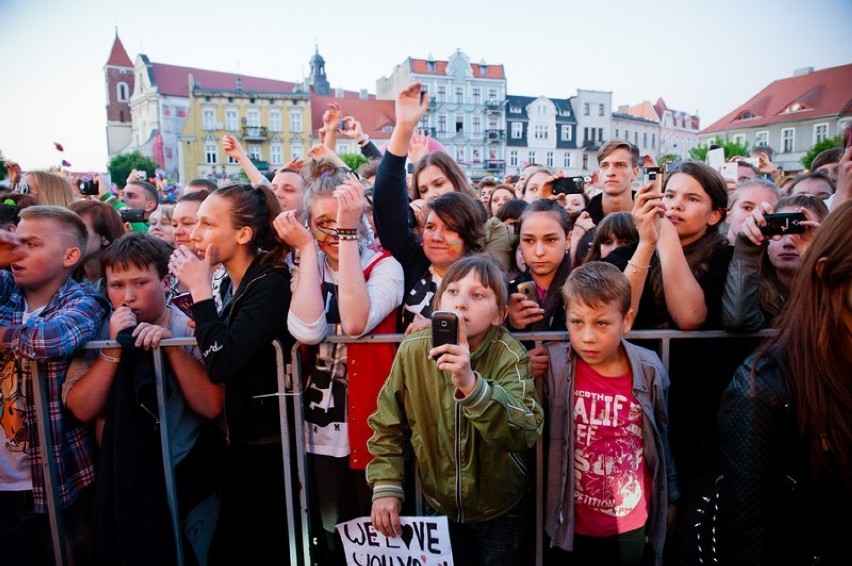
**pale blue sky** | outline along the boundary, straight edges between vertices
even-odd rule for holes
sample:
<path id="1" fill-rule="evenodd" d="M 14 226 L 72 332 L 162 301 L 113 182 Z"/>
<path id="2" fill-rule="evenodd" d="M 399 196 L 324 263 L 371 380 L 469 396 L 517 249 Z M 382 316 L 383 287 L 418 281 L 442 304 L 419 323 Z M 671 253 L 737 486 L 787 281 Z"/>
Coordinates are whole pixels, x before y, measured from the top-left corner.
<path id="1" fill-rule="evenodd" d="M 437 0 L 410 2 L 388 0 L 304 2 L 254 0 L 249 2 L 161 0 L 0 0 L 0 69 L 0 148 L 7 159 L 14 159 L 29 169 L 48 167 L 66 158 L 78 170 L 103 170 L 106 162 L 104 66 L 113 40 L 115 25 L 132 60 L 141 51 L 154 61 L 295 81 L 305 74 L 317 40 L 332 86 L 374 92 L 376 79 L 389 73 L 408 56 L 444 59 L 458 47 L 476 62 L 503 63 L 510 94 L 571 97 L 578 88 L 612 91 L 614 107 L 663 97 L 672 108 L 699 112 L 704 127 L 721 117 L 772 81 L 789 76 L 799 67 L 827 68 L 852 62 L 852 3 L 847 0 L 721 0 L 698 2 L 672 0 L 575 2 L 551 0 L 468 2 Z M 67 151 L 59 155 L 52 142 L 60 141 Z"/>

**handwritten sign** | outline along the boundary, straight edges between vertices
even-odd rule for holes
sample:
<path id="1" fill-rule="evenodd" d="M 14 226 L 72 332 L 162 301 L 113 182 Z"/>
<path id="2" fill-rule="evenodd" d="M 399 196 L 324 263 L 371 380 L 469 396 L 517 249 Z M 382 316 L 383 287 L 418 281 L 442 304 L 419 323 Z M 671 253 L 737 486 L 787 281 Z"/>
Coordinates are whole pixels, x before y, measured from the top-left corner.
<path id="1" fill-rule="evenodd" d="M 402 528 L 402 536 L 389 539 L 374 529 L 368 516 L 335 525 L 343 542 L 346 558 L 348 566 L 453 566 L 453 560 L 447 518 L 443 516 L 434 517 L 400 517 Z"/>

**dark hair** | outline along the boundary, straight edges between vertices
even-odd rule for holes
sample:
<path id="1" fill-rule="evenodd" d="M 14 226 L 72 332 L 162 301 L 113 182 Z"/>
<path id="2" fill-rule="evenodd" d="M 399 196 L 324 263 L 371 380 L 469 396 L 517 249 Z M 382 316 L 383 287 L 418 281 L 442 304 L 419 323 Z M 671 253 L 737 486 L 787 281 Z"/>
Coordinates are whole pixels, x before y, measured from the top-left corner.
<path id="1" fill-rule="evenodd" d="M 371 159 L 361 165 L 357 170 L 358 175 L 363 179 L 365 178 L 374 177 L 377 173 L 379 165 L 379 160 Z"/>
<path id="2" fill-rule="evenodd" d="M 196 187 L 202 187 L 206 190 L 210 192 L 214 192 L 218 189 L 218 185 L 211 180 L 204 178 L 196 178 L 186 183 L 185 187 L 191 186 Z"/>
<path id="3" fill-rule="evenodd" d="M 95 233 L 106 240 L 108 245 L 124 235 L 124 228 L 119 214 L 113 207 L 106 203 L 95 200 L 84 200 L 72 203 L 68 208 L 80 216 L 88 215 L 92 220 L 92 225 Z"/>
<path id="4" fill-rule="evenodd" d="M 185 194 L 179 197 L 177 203 L 186 202 L 203 202 L 212 192 L 206 190 L 202 190 Z"/>
<path id="5" fill-rule="evenodd" d="M 736 162 L 738 166 L 749 168 L 753 172 L 757 175 L 760 175 L 760 171 L 759 168 L 744 159 L 738 159 Z"/>
<path id="6" fill-rule="evenodd" d="M 274 194 L 269 188 L 262 186 L 256 188 L 246 184 L 234 184 L 219 189 L 215 192 L 215 196 L 229 201 L 231 212 L 230 221 L 235 228 L 249 227 L 252 231 L 252 238 L 248 245 L 251 250 L 258 254 L 263 254 L 262 262 L 280 263 L 290 250 L 289 246 L 280 238 L 272 227 L 272 223 L 281 210 L 280 204 Z"/>
<path id="7" fill-rule="evenodd" d="M 154 266 L 160 278 L 164 278 L 168 273 L 168 263 L 174 247 L 166 241 L 147 234 L 137 233 L 129 233 L 120 237 L 104 250 L 101 260 L 101 266 L 105 277 L 107 268 L 119 268 L 126 270 L 132 266 L 145 271 L 149 266 Z"/>
<path id="8" fill-rule="evenodd" d="M 34 220 L 50 220 L 60 224 L 67 230 L 69 235 L 76 240 L 72 246 L 80 249 L 81 253 L 81 261 L 87 246 L 88 238 L 88 231 L 82 219 L 75 213 L 64 207 L 53 205 L 36 205 L 21 210 L 19 214 L 21 219 Z"/>
<path id="9" fill-rule="evenodd" d="M 159 204 L 159 197 L 157 189 L 154 185 L 147 181 L 139 180 L 131 180 L 126 183 L 126 185 L 132 185 L 137 186 L 144 190 L 148 194 L 148 198 Z"/>
<path id="10" fill-rule="evenodd" d="M 603 144 L 598 151 L 597 162 L 599 164 L 611 153 L 618 149 L 624 149 L 630 152 L 632 157 L 632 167 L 639 167 L 641 157 L 638 147 L 626 140 L 620 139 L 611 139 Z"/>
<path id="11" fill-rule="evenodd" d="M 621 211 L 606 215 L 597 226 L 595 230 L 595 235 L 587 255 L 585 256 L 584 263 L 601 260 L 600 247 L 606 240 L 614 239 L 626 243 L 631 243 L 639 240 L 639 235 L 631 213 L 625 211 Z"/>
<path id="12" fill-rule="evenodd" d="M 567 238 L 573 228 L 573 224 L 568 213 L 563 206 L 554 200 L 543 200 L 539 199 L 529 204 L 519 219 L 518 226 L 520 230 L 524 222 L 530 215 L 540 212 L 553 213 L 564 231 Z"/>
<path id="13" fill-rule="evenodd" d="M 442 171 L 456 191 L 463 193 L 475 198 L 479 195 L 477 192 L 469 183 L 466 176 L 455 160 L 448 154 L 442 151 L 437 151 L 426 154 L 416 165 L 412 177 L 412 199 L 420 198 L 418 187 L 418 180 L 421 173 L 426 167 L 434 165 Z"/>
<path id="14" fill-rule="evenodd" d="M 841 147 L 837 147 L 824 150 L 814 157 L 811 163 L 810 170 L 815 172 L 819 168 L 825 165 L 839 162 L 843 155 L 844 151 Z"/>
<path id="15" fill-rule="evenodd" d="M 662 188 L 664 192 L 672 176 L 678 173 L 688 175 L 698 182 L 710 199 L 712 209 L 721 213 L 719 221 L 714 225 L 706 227 L 708 232 L 718 232 L 718 228 L 724 221 L 727 213 L 728 201 L 727 183 L 720 173 L 706 164 L 696 161 L 684 161 L 675 169 L 665 175 Z"/>
<path id="16" fill-rule="evenodd" d="M 0 231 L 11 225 L 17 225 L 19 218 L 19 210 L 16 205 L 0 204 Z"/>
<path id="17" fill-rule="evenodd" d="M 475 198 L 466 193 L 456 192 L 450 192 L 442 195 L 427 205 L 429 209 L 434 212 L 448 228 L 456 232 L 463 241 L 466 253 L 475 253 L 482 249 L 485 236 L 484 226 L 487 220 L 486 216 L 480 202 Z"/>
<path id="18" fill-rule="evenodd" d="M 845 202 L 830 213 L 814 236 L 793 284 L 787 307 L 781 318 L 779 333 L 768 341 L 757 354 L 753 367 L 757 367 L 759 360 L 776 351 L 781 357 L 781 367 L 795 407 L 798 436 L 804 447 L 811 477 L 835 476 L 840 478 L 846 494 L 852 487 L 852 422 L 848 417 L 852 409 L 849 381 L 849 369 L 852 365 L 852 348 L 848 348 L 849 332 L 844 317 L 848 316 L 852 266 L 852 203 Z"/>
<path id="19" fill-rule="evenodd" d="M 499 262 L 488 254 L 475 254 L 458 259 L 448 269 L 444 275 L 437 293 L 437 299 L 436 304 L 440 306 L 441 299 L 448 285 L 463 278 L 473 271 L 484 286 L 494 292 L 497 306 L 499 311 L 505 313 L 508 301 L 508 293 L 505 282 L 505 274 Z"/>
<path id="20" fill-rule="evenodd" d="M 568 277 L 561 290 L 566 309 L 572 300 L 578 300 L 583 304 L 592 308 L 613 303 L 617 305 L 622 315 L 626 315 L 631 307 L 631 287 L 629 281 L 622 271 L 612 264 L 598 261 L 592 261 L 574 269 Z"/>
<path id="21" fill-rule="evenodd" d="M 750 154 L 754 155 L 761 152 L 765 153 L 771 162 L 774 155 L 774 151 L 772 147 L 768 145 L 756 145 L 751 149 Z"/>
<path id="22" fill-rule="evenodd" d="M 510 219 L 519 219 L 528 208 L 531 205 L 527 201 L 515 198 L 507 201 L 499 208 L 495 216 L 495 217 L 504 222 Z"/>

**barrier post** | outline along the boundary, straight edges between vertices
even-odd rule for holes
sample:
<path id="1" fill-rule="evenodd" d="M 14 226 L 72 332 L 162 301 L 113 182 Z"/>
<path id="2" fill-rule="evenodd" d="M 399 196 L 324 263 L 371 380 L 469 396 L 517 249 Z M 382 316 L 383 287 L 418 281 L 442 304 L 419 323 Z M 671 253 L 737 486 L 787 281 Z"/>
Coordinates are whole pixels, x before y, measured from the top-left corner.
<path id="1" fill-rule="evenodd" d="M 50 424 L 48 387 L 41 382 L 39 367 L 37 360 L 31 359 L 31 378 L 37 418 L 37 430 L 40 444 L 41 464 L 44 481 L 44 496 L 47 504 L 55 564 L 59 566 L 64 566 L 66 562 L 64 539 L 64 531 L 61 514 L 61 506 L 58 491 L 58 475 L 55 461 L 52 456 L 54 449 L 53 437 L 50 433 Z"/>

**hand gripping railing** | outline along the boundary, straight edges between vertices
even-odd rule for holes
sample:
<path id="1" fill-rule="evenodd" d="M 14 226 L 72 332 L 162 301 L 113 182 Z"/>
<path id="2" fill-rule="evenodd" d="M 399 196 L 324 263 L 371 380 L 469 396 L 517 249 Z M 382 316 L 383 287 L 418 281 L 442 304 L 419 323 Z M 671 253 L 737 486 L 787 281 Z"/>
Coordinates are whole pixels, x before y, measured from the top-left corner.
<path id="1" fill-rule="evenodd" d="M 277 371 L 277 392 L 268 395 L 278 396 L 285 488 L 285 505 L 288 528 L 287 537 L 291 558 L 306 564 L 310 562 L 309 510 L 307 499 L 308 486 L 304 438 L 304 417 L 302 401 L 302 371 L 298 342 L 292 349 L 290 366 L 286 364 L 284 350 L 276 340 L 273 344 L 276 353 Z M 45 492 L 56 564 L 65 566 L 66 561 L 56 467 L 56 463 L 50 456 L 53 452 L 53 439 L 49 432 L 49 424 L 47 390 L 41 382 L 39 363 L 31 359 L 33 391 L 45 484 Z M 154 368 L 160 424 L 160 438 L 166 491 L 178 565 L 184 564 L 174 472 L 168 435 L 169 428 L 164 399 L 163 348 L 174 346 L 196 346 L 195 338 L 172 338 L 161 341 L 154 351 Z M 658 340 L 661 344 L 659 355 L 665 367 L 670 368 L 671 340 L 721 338 L 761 338 L 774 334 L 774 329 L 747 334 L 733 334 L 722 331 L 687 332 L 670 330 L 643 330 L 627 333 L 627 340 Z M 542 547 L 538 543 L 543 535 L 543 470 L 541 465 L 543 446 L 540 441 L 536 446 L 537 453 L 536 490 L 536 565 L 542 564 Z M 325 341 L 332 343 L 399 343 L 405 336 L 401 334 L 367 335 L 356 339 L 338 335 L 329 335 Z M 568 332 L 513 333 L 518 340 L 541 342 L 568 341 Z M 120 348 L 116 341 L 101 340 L 88 342 L 83 349 Z M 537 383 L 538 392 L 541 396 L 540 379 Z M 292 427 L 289 418 L 291 409 L 293 413 Z M 291 440 L 295 449 L 295 458 L 291 448 Z M 296 482 L 292 481 L 295 470 Z"/>

